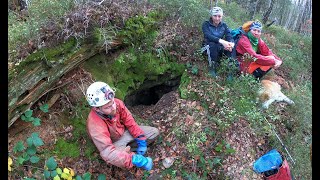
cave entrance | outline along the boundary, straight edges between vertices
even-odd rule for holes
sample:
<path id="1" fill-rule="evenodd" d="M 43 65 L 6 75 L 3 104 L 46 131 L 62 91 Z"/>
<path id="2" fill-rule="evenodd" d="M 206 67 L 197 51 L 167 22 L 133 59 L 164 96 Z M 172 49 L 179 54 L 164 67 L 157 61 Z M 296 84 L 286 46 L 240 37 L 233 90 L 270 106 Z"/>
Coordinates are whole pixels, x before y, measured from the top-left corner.
<path id="1" fill-rule="evenodd" d="M 150 81 L 146 82 L 140 87 L 144 87 L 128 95 L 124 98 L 124 102 L 127 106 L 131 106 L 131 107 L 139 105 L 154 105 L 160 100 L 163 95 L 172 91 L 174 91 L 179 87 L 181 76 L 175 78 L 160 84 Z"/>

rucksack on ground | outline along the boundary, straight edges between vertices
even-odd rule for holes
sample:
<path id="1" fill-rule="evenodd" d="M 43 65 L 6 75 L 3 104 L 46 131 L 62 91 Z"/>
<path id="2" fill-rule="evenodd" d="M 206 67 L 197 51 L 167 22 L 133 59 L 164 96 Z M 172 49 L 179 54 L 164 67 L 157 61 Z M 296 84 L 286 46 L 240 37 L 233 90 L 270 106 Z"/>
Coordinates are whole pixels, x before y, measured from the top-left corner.
<path id="1" fill-rule="evenodd" d="M 275 149 L 273 149 L 265 154 L 255 161 L 253 165 L 253 169 L 256 173 L 263 174 L 264 178 L 267 180 L 292 180 L 292 177 L 288 163 L 284 157 Z"/>

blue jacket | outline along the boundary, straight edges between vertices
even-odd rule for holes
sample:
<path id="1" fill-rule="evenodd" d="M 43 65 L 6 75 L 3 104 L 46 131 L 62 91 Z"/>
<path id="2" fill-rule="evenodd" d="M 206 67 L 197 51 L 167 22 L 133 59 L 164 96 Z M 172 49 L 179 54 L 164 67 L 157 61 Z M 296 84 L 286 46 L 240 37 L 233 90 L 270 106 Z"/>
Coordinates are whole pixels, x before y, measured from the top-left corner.
<path id="1" fill-rule="evenodd" d="M 210 18 L 209 20 L 204 22 L 202 26 L 202 30 L 204 35 L 204 44 L 208 44 L 213 42 L 218 43 L 219 39 L 223 39 L 230 42 L 234 42 L 232 37 L 231 32 L 227 25 L 223 22 L 220 22 L 217 27 L 213 25 L 212 21 Z"/>

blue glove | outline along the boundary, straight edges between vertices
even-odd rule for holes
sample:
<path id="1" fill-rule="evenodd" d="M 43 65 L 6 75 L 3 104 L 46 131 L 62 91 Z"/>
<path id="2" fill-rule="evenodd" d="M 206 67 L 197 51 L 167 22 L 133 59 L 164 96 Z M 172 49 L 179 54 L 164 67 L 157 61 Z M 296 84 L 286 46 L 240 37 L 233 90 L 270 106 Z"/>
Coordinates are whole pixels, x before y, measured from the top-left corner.
<path id="1" fill-rule="evenodd" d="M 148 171 L 152 169 L 153 163 L 152 159 L 149 157 L 144 157 L 143 155 L 135 154 L 132 157 L 132 164 L 133 164 L 138 167 L 140 168 L 140 167 Z"/>
<path id="2" fill-rule="evenodd" d="M 144 155 L 146 153 L 147 149 L 147 144 L 146 140 L 141 140 L 137 138 L 135 140 L 138 146 L 136 153 L 142 155 Z"/>

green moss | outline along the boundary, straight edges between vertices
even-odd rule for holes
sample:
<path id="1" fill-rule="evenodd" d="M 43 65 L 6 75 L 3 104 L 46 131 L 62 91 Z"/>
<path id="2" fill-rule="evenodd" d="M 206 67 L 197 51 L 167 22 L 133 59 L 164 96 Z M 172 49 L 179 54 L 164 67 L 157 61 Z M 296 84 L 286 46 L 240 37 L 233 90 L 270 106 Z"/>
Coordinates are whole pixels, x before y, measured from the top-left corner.
<path id="1" fill-rule="evenodd" d="M 172 57 L 166 56 L 160 58 L 153 54 L 149 47 L 151 46 L 158 34 L 156 30 L 157 28 L 155 19 L 159 20 L 165 16 L 157 11 L 152 11 L 147 16 L 139 15 L 128 19 L 125 23 L 125 27 L 117 34 L 123 41 L 126 45 L 133 45 L 115 57 L 110 57 L 100 54 L 88 59 L 84 64 L 84 68 L 91 73 L 96 80 L 105 82 L 111 86 L 116 88 L 116 97 L 123 100 L 127 94 L 138 89 L 146 80 L 153 81 L 159 81 L 163 82 L 170 79 L 181 75 L 184 70 L 184 66 L 173 62 Z M 144 48 L 132 48 L 138 46 L 148 47 L 148 49 Z M 95 34 L 101 34 L 101 30 L 97 30 Z"/>
<path id="2" fill-rule="evenodd" d="M 64 149 L 65 148 L 60 147 L 65 145 L 66 143 L 69 148 L 71 145 L 72 149 L 74 146 L 78 146 L 77 140 L 84 138 L 86 143 L 84 146 L 85 147 L 85 151 L 84 153 L 86 157 L 92 160 L 93 160 L 99 157 L 99 153 L 96 147 L 88 136 L 86 124 L 86 117 L 88 116 L 90 109 L 87 104 L 87 100 L 83 97 L 79 103 L 75 106 L 74 110 L 78 116 L 70 118 L 70 114 L 67 112 L 63 114 L 60 115 L 62 115 L 60 120 L 61 124 L 61 126 L 67 126 L 72 125 L 73 129 L 72 134 L 73 135 L 71 141 L 75 143 L 69 143 L 65 141 L 64 142 L 63 138 L 59 144 L 58 142 L 55 148 L 57 154 L 58 154 L 60 149 Z M 61 152 L 62 156 L 65 157 L 67 156 L 65 152 Z M 98 152 L 97 153 L 98 156 L 94 156 L 94 152 Z M 79 147 L 76 148 L 79 149 Z"/>
<path id="3" fill-rule="evenodd" d="M 91 139 L 87 141 L 86 142 L 85 153 L 84 153 L 86 157 L 90 159 L 90 160 L 94 160 L 99 158 L 99 152 L 95 145 L 93 143 Z M 94 152 L 98 152 L 96 154 L 98 155 L 94 156 Z"/>
<path id="4" fill-rule="evenodd" d="M 180 97 L 184 99 L 186 99 L 188 96 L 188 91 L 187 87 L 191 80 L 189 76 L 188 77 L 188 72 L 186 71 L 184 71 L 183 75 L 182 73 L 180 84 L 178 90 L 179 88 Z"/>
<path id="5" fill-rule="evenodd" d="M 69 125 L 72 125 L 74 129 L 72 133 L 73 135 L 73 139 L 76 140 L 81 139 L 79 138 L 84 138 L 88 139 L 87 131 L 86 126 L 86 120 L 89 113 L 90 112 L 90 108 L 89 108 L 86 100 L 84 96 L 77 104 L 74 109 L 76 116 L 72 118 L 67 118 L 65 122 Z"/>
<path id="6" fill-rule="evenodd" d="M 80 153 L 79 146 L 77 142 L 77 141 L 70 143 L 72 142 L 67 142 L 67 141 L 61 138 L 59 138 L 55 146 L 55 153 L 57 154 L 59 158 L 70 157 L 75 158 L 79 157 Z"/>
<path id="7" fill-rule="evenodd" d="M 90 33 L 88 33 L 88 37 L 87 35 L 84 41 L 85 44 L 98 44 L 102 46 L 105 42 L 106 41 L 110 41 L 110 42 L 116 37 L 117 31 L 115 27 L 110 24 L 109 23 L 106 27 L 106 28 L 97 27 L 93 27 L 93 30 L 90 30 Z"/>
<path id="8" fill-rule="evenodd" d="M 28 72 L 39 65 L 39 64 L 34 62 L 43 61 L 48 67 L 52 67 L 56 65 L 55 64 L 59 63 L 63 63 L 64 61 L 68 59 L 77 51 L 76 46 L 77 41 L 73 38 L 70 38 L 69 40 L 61 44 L 56 47 L 46 48 L 41 49 L 34 53 L 29 55 L 28 57 L 17 66 L 15 67 L 13 71 L 9 73 L 9 81 L 17 75 L 23 76 L 23 74 L 27 73 L 25 72 L 26 66 L 28 71 Z"/>
<path id="9" fill-rule="evenodd" d="M 77 140 L 81 138 L 88 138 L 87 134 L 86 125 L 86 120 L 88 115 L 90 111 L 90 109 L 87 104 L 87 102 L 85 99 L 85 97 L 83 97 L 80 101 L 74 108 L 72 113 L 78 115 L 74 117 L 70 117 L 70 115 L 68 111 L 64 111 L 61 115 L 60 113 L 60 125 L 63 126 L 70 126 L 70 124 L 73 128 L 72 134 L 74 140 Z"/>
<path id="10" fill-rule="evenodd" d="M 116 97 L 123 100 L 126 95 L 131 92 L 138 89 L 146 80 L 164 82 L 169 79 L 178 76 L 182 74 L 184 70 L 184 65 L 176 63 L 169 59 L 165 61 L 161 60 L 150 52 L 136 52 L 132 49 L 128 49 L 130 50 L 125 51 L 120 54 L 113 60 L 109 57 L 102 55 L 98 55 L 90 59 L 84 63 L 84 67 L 87 71 L 91 72 L 93 76 L 97 81 L 101 81 L 105 82 L 111 86 L 116 88 Z"/>
<path id="11" fill-rule="evenodd" d="M 79 138 L 87 135 L 86 126 L 86 119 L 80 118 L 70 119 L 72 126 L 73 124 L 74 129 L 73 134 L 73 138 L 75 139 L 79 139 Z M 90 113 L 88 112 L 86 115 L 87 115 Z"/>
<path id="12" fill-rule="evenodd" d="M 69 39 L 69 40 L 63 43 L 56 47 L 46 48 L 41 49 L 34 53 L 28 56 L 19 66 L 23 66 L 29 64 L 29 63 L 41 60 L 46 59 L 49 61 L 63 61 L 64 57 L 69 53 L 74 51 L 76 44 L 76 39 L 72 38 Z"/>
<path id="13" fill-rule="evenodd" d="M 134 17 L 127 19 L 125 23 L 125 26 L 118 34 L 125 44 L 130 45 L 140 45 L 143 43 L 151 45 L 151 44 L 157 35 L 156 28 L 157 30 L 156 23 L 156 22 L 152 17 L 156 17 L 155 12 L 151 12 L 151 17 L 141 15 L 138 15 Z"/>
<path id="14" fill-rule="evenodd" d="M 69 40 L 56 47 L 52 48 L 45 49 L 42 53 L 48 61 L 57 61 L 60 63 L 64 62 L 65 59 L 69 59 L 67 58 L 74 52 L 76 48 L 77 40 L 73 38 L 70 38 Z"/>
<path id="15" fill-rule="evenodd" d="M 166 14 L 164 11 L 153 10 L 151 11 L 147 14 L 148 17 L 156 20 L 159 21 L 163 20 L 167 15 Z"/>

